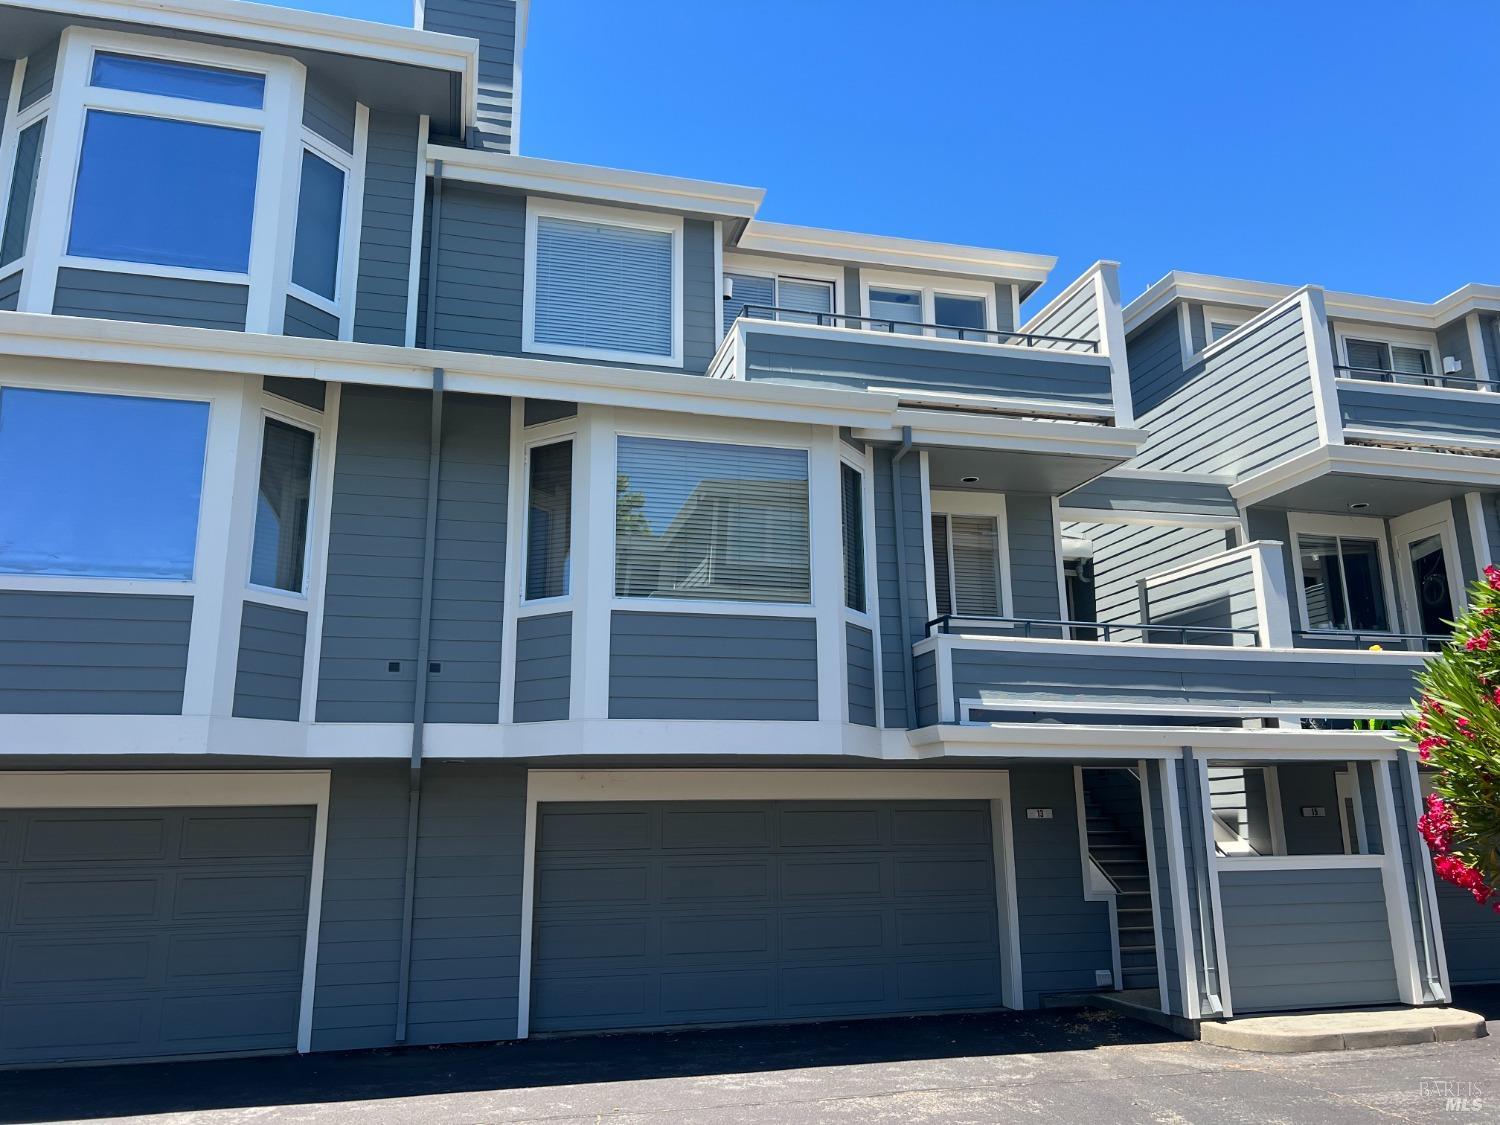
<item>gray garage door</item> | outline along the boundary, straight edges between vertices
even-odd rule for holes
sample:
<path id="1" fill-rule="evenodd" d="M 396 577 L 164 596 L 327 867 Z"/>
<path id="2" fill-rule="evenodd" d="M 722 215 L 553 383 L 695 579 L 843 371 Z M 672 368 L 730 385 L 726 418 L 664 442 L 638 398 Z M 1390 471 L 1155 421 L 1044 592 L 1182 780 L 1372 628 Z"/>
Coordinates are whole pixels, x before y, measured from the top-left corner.
<path id="1" fill-rule="evenodd" d="M 547 804 L 539 807 L 531 1027 L 539 1031 L 734 1023 L 998 1007 L 1002 1004 L 999 942 L 988 802 L 949 802 Z"/>
<path id="2" fill-rule="evenodd" d="M 0 1063 L 158 1056 L 295 1048 L 314 830 L 313 808 L 243 808 L 0 811 Z"/>
<path id="3" fill-rule="evenodd" d="M 1488 905 L 1480 907 L 1469 893 L 1438 878 L 1436 887 L 1445 951 L 1451 983 L 1460 984 L 1500 982 L 1500 916 Z"/>

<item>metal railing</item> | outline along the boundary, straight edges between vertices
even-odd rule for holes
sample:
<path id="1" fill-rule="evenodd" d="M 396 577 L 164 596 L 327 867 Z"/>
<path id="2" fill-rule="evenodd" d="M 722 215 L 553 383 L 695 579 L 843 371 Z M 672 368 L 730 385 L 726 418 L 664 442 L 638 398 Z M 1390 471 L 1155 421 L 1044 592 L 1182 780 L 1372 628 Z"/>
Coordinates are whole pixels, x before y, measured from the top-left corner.
<path id="1" fill-rule="evenodd" d="M 1343 631 L 1331 630 L 1298 630 L 1293 632 L 1296 642 L 1307 647 L 1348 649 L 1352 651 L 1368 650 L 1377 645 L 1382 649 L 1404 651 L 1439 651 L 1451 638 L 1451 634 L 1441 634 Z"/>
<path id="2" fill-rule="evenodd" d="M 1335 369 L 1336 375 L 1341 378 L 1403 385 L 1489 391 L 1496 391 L 1495 385 L 1489 381 L 1454 375 L 1405 372 L 1388 369 L 1336 365 Z"/>
<path id="3" fill-rule="evenodd" d="M 1121 640 L 1126 643 L 1161 644 L 1207 644 L 1224 643 L 1232 647 L 1238 637 L 1249 637 L 1249 644 L 1241 647 L 1259 647 L 1260 631 L 1253 628 L 1170 625 L 1138 622 L 1099 622 L 1003 617 L 980 617 L 946 613 L 926 623 L 927 636 L 964 632 L 969 633 L 988 631 L 1027 638 L 1063 639 L 1088 642 Z M 1222 640 L 1190 640 L 1191 637 L 1222 638 Z M 1116 633 L 1137 635 L 1116 638 Z"/>
<path id="4" fill-rule="evenodd" d="M 746 304 L 736 319 L 774 321 L 830 327 L 855 327 L 865 330 L 901 335 L 934 336 L 938 338 L 1048 348 L 1056 350 L 1099 352 L 1098 341 L 1008 330 L 989 329 L 904 321 L 836 312 L 817 312 L 771 306 Z"/>

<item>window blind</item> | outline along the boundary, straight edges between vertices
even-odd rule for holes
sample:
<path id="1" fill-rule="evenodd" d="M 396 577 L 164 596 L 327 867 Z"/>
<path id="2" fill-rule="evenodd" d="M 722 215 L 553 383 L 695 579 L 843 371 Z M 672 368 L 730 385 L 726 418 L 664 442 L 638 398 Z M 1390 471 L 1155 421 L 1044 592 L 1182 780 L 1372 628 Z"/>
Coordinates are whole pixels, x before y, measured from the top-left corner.
<path id="1" fill-rule="evenodd" d="M 811 315 L 799 317 L 796 313 L 818 314 L 832 312 L 833 289 L 831 283 L 780 278 L 777 284 L 777 307 L 795 311 L 791 314 L 781 313 L 781 319 L 797 322 L 817 323 L 818 317 Z"/>
<path id="2" fill-rule="evenodd" d="M 618 439 L 615 592 L 622 597 L 804 603 L 810 602 L 810 539 L 808 521 L 808 463 L 806 451 L 623 436 Z"/>
<path id="3" fill-rule="evenodd" d="M 1430 355 L 1428 351 L 1422 348 L 1394 346 L 1391 348 L 1392 370 L 1402 373 L 1424 375 L 1431 374 Z"/>
<path id="4" fill-rule="evenodd" d="M 303 590 L 314 441 L 313 433 L 269 418 L 265 422 L 261 459 L 259 490 L 251 559 L 251 581 L 254 585 L 299 593 Z"/>
<path id="5" fill-rule="evenodd" d="M 732 273 L 725 276 L 730 279 L 732 286 L 731 298 L 723 302 L 723 332 L 727 334 L 734 322 L 745 314 L 746 306 L 760 306 L 769 307 L 775 305 L 775 278 Z M 753 315 L 767 317 L 766 313 L 761 312 Z"/>
<path id="6" fill-rule="evenodd" d="M 1389 359 L 1386 346 L 1378 342 L 1350 339 L 1346 339 L 1345 344 L 1349 367 L 1376 370 L 1387 370 L 1389 366 Z"/>
<path id="7" fill-rule="evenodd" d="M 845 577 L 845 604 L 847 608 L 862 612 L 866 609 L 862 478 L 859 472 L 847 464 L 841 464 L 841 494 L 843 554 Z"/>
<path id="8" fill-rule="evenodd" d="M 938 613 L 966 616 L 993 617 L 1002 615 L 1002 606 L 999 572 L 999 542 L 997 522 L 993 517 L 960 515 L 934 514 L 932 521 L 934 583 Z"/>
<path id="9" fill-rule="evenodd" d="M 674 331 L 673 286 L 673 235 L 669 232 L 543 216 L 537 221 L 533 337 L 536 342 L 665 357 L 672 355 Z"/>

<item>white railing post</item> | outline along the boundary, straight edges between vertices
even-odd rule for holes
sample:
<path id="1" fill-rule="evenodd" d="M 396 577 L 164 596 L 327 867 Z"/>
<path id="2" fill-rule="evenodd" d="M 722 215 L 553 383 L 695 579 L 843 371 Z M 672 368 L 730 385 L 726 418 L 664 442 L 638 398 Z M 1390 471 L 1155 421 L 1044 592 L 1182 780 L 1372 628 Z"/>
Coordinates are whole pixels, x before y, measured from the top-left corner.
<path id="1" fill-rule="evenodd" d="M 1252 565 L 1256 597 L 1257 619 L 1260 646 L 1267 648 L 1293 648 L 1290 602 L 1282 553 L 1286 548 L 1278 541 L 1262 540 L 1253 544 Z"/>

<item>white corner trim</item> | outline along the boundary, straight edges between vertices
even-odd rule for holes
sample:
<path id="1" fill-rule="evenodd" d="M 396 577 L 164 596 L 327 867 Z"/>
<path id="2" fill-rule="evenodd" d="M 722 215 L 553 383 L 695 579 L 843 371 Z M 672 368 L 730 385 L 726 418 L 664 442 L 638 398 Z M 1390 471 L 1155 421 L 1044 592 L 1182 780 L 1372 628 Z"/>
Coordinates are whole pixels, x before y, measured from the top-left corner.
<path id="1" fill-rule="evenodd" d="M 1172 884 L 1173 910 L 1179 966 L 1179 987 L 1186 1018 L 1201 1019 L 1201 996 L 1198 984 L 1198 969 L 1195 942 L 1190 932 L 1191 906 L 1187 889 L 1186 870 L 1187 843 L 1181 822 L 1181 803 L 1177 765 L 1180 759 L 1174 756 L 1160 760 L 1162 799 L 1167 837 L 1168 876 Z"/>
<path id="2" fill-rule="evenodd" d="M 1372 770 L 1383 852 L 1378 858 L 1381 872 L 1399 996 L 1403 1003 L 1416 1006 L 1423 1002 L 1421 971 L 1416 952 L 1402 859 L 1401 827 L 1395 816 L 1390 768 L 1377 765 Z M 1418 865 L 1418 857 L 1412 856 L 1413 866 Z"/>
<path id="3" fill-rule="evenodd" d="M 1473 551 L 1477 570 L 1481 575 L 1486 567 L 1494 563 L 1490 547 L 1486 515 L 1481 495 L 1477 492 L 1469 491 L 1464 494 L 1465 509 L 1468 520 Z"/>

